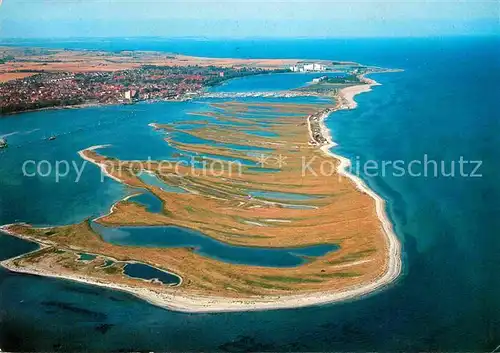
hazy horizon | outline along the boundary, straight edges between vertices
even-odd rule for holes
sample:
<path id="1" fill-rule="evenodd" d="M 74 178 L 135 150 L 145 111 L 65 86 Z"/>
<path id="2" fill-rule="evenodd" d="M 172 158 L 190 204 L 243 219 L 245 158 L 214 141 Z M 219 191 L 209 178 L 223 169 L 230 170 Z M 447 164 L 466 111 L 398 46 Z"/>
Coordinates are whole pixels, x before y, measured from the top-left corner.
<path id="1" fill-rule="evenodd" d="M 207 0 L 189 1 L 149 1 L 143 2 L 131 0 L 116 1 L 90 0 L 84 2 L 77 0 L 54 1 L 16 0 L 4 0 L 0 7 L 0 38 L 96 38 L 103 37 L 226 38 L 345 38 L 462 36 L 479 35 L 498 35 L 499 2 L 495 1 L 476 2 L 469 0 L 454 2 L 435 0 L 423 2 L 407 1 L 398 2 L 380 1 L 333 1 L 309 2 L 303 0 L 266 2 L 261 0 L 246 2 L 224 0 L 215 2 Z"/>

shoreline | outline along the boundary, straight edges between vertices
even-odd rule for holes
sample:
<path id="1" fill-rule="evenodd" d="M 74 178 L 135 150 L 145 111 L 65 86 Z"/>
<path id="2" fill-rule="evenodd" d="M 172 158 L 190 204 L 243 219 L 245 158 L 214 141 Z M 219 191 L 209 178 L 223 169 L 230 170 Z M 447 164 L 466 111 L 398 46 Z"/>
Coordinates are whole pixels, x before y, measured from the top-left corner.
<path id="1" fill-rule="evenodd" d="M 180 102 L 190 100 L 197 96 L 196 95 L 183 97 L 179 99 L 145 99 L 132 102 L 108 102 L 110 103 L 90 102 L 71 105 L 57 106 L 46 107 L 31 109 L 19 111 L 4 113 L 0 113 L 0 118 L 6 118 L 8 117 L 26 113 L 31 113 L 45 111 L 72 110 L 83 109 L 88 108 L 122 106 L 128 106 L 142 103 L 146 104 L 158 102 Z M 201 93 L 197 92 L 195 93 L 198 95 Z"/>
<path id="2" fill-rule="evenodd" d="M 84 152 L 88 151 L 92 151 L 103 148 L 109 147 L 112 145 L 108 144 L 103 144 L 105 145 L 96 145 L 86 148 L 82 150 L 78 151 L 78 155 L 84 160 L 93 164 L 100 168 L 102 174 L 122 184 L 127 185 L 127 184 L 123 182 L 118 178 L 114 176 L 106 170 L 106 165 L 103 163 L 99 163 L 86 156 Z"/>
<path id="3" fill-rule="evenodd" d="M 11 271 L 49 277 L 64 279 L 126 292 L 149 303 L 166 309 L 183 312 L 200 313 L 259 311 L 281 309 L 290 309 L 336 303 L 369 295 L 390 284 L 400 275 L 402 269 L 401 252 L 401 245 L 393 229 L 385 210 L 385 201 L 365 184 L 359 177 L 349 173 L 347 169 L 351 163 L 348 159 L 329 150 L 337 145 L 332 139 L 330 130 L 324 124 L 325 119 L 333 112 L 344 109 L 354 109 L 357 105 L 354 98 L 357 94 L 370 91 L 373 85 L 378 85 L 378 82 L 362 77 L 366 84 L 343 88 L 338 95 L 341 101 L 336 104 L 335 108 L 328 108 L 317 118 L 322 137 L 324 142 L 316 144 L 324 153 L 340 161 L 337 170 L 338 174 L 351 180 L 359 191 L 367 194 L 374 199 L 377 216 L 381 223 L 383 232 L 387 238 L 388 261 L 386 272 L 372 282 L 349 287 L 344 290 L 332 292 L 327 291 L 283 296 L 257 296 L 253 298 L 234 298 L 207 296 L 196 294 L 185 295 L 172 288 L 164 288 L 160 291 L 150 289 L 105 282 L 76 275 L 61 275 L 32 267 L 18 267 L 12 262 L 17 258 L 26 254 L 0 262 L 1 265 Z M 89 162 L 91 160 L 85 156 L 84 151 L 107 147 L 107 145 L 97 145 L 78 152 L 80 156 Z M 106 171 L 104 164 L 95 162 L 106 175 L 120 182 Z M 33 241 L 30 237 L 6 232 L 23 239 Z M 309 118 L 307 126 L 311 137 L 313 138 Z M 0 230 L 5 232 L 7 226 L 1 226 Z M 47 245 L 36 241 L 40 246 Z"/>
<path id="4" fill-rule="evenodd" d="M 270 72 L 265 72 L 246 76 L 231 78 L 220 83 L 214 86 L 204 86 L 193 92 L 187 92 L 178 98 L 162 98 L 138 99 L 134 101 L 126 102 L 125 101 L 121 102 L 116 101 L 114 102 L 99 102 L 89 101 L 76 104 L 64 105 L 57 105 L 39 108 L 29 109 L 4 113 L 0 113 L 0 118 L 7 118 L 7 117 L 25 113 L 30 113 L 44 111 L 82 109 L 96 107 L 128 106 L 142 103 L 144 104 L 148 104 L 160 102 L 181 102 L 193 100 L 195 98 L 211 98 L 209 94 L 217 94 L 217 92 L 212 92 L 208 91 L 210 88 L 226 84 L 232 80 L 244 77 L 249 77 L 273 74 Z M 291 71 L 290 74 L 294 74 Z M 224 93 L 223 91 L 218 93 Z"/>
<path id="5" fill-rule="evenodd" d="M 248 96 L 252 97 L 252 93 L 248 92 L 211 92 L 208 90 L 214 86 L 205 86 L 194 92 L 186 93 L 181 98 L 163 98 L 141 99 L 131 102 L 97 102 L 89 101 L 71 105 L 65 105 L 51 106 L 4 113 L 0 113 L 0 118 L 7 118 L 7 117 L 25 113 L 31 113 L 43 111 L 82 109 L 96 107 L 126 106 L 144 103 L 142 104 L 147 104 L 159 102 L 178 102 L 189 101 L 195 98 L 219 98 L 216 96 L 220 95 L 220 98 L 225 98 L 228 93 L 232 96 L 239 96 L 244 97 Z M 267 94 L 271 97 L 279 97 L 312 96 L 316 95 L 312 93 L 308 94 L 305 92 L 299 93 L 293 90 L 287 90 L 283 91 L 256 92 L 257 96 L 263 93 Z M 324 73 L 331 73 L 331 71 L 327 71 L 323 72 L 305 72 L 301 73 L 293 72 L 283 72 L 283 74 L 294 74 L 294 75 L 310 73 L 315 73 L 319 74 Z M 223 81 L 216 86 L 224 85 L 235 79 L 241 78 L 240 76 Z M 243 77 L 248 77 L 266 75 L 272 74 L 269 71 L 257 74 Z M 396 70 L 387 70 L 376 72 L 378 73 L 398 71 Z M 376 81 L 363 77 L 363 80 L 372 81 L 377 85 Z M 358 86 L 350 86 L 349 88 Z"/>
<path id="6" fill-rule="evenodd" d="M 83 275 L 62 275 L 31 267 L 19 267 L 14 264 L 15 260 L 27 254 L 22 254 L 16 257 L 2 261 L 0 265 L 13 272 L 59 279 L 120 291 L 132 295 L 153 305 L 168 310 L 190 313 L 208 313 L 231 312 L 263 311 L 267 310 L 290 309 L 331 304 L 353 299 L 358 299 L 364 296 L 369 295 L 387 284 L 378 285 L 374 282 L 367 285 L 356 286 L 340 292 L 320 292 L 285 296 L 257 296 L 253 298 L 231 298 L 197 295 L 184 295 L 178 292 L 177 287 L 164 287 L 161 291 L 106 282 L 89 278 Z M 3 232 L 22 239 L 36 242 L 41 247 L 29 253 L 51 246 L 5 229 L 8 225 L 0 227 Z"/>
<path id="7" fill-rule="evenodd" d="M 388 261 L 387 270 L 383 276 L 371 284 L 372 291 L 387 286 L 398 278 L 402 271 L 402 264 L 401 243 L 394 231 L 393 226 L 387 215 L 386 206 L 386 201 L 374 191 L 358 176 L 350 173 L 348 169 L 351 165 L 351 161 L 347 158 L 331 151 L 332 148 L 338 145 L 334 141 L 330 130 L 325 126 L 325 121 L 332 112 L 344 109 L 356 109 L 357 103 L 353 98 L 358 94 L 368 92 L 372 90 L 372 86 L 382 85 L 375 80 L 364 77 L 361 78 L 366 84 L 348 87 L 341 90 L 339 93 L 340 98 L 346 101 L 348 107 L 342 107 L 342 105 L 330 112 L 323 114 L 319 121 L 321 132 L 328 142 L 320 148 L 326 154 L 340 161 L 337 167 L 337 173 L 350 179 L 355 185 L 358 190 L 368 195 L 374 199 L 377 216 L 380 221 L 388 242 Z"/>

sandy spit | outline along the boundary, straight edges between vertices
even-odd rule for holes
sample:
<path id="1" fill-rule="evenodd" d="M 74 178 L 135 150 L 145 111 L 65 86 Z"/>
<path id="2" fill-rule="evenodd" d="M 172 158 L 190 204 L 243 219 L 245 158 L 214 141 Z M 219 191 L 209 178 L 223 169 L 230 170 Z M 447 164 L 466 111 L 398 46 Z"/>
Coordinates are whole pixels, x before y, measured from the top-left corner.
<path id="1" fill-rule="evenodd" d="M 387 271 L 381 276 L 372 282 L 348 288 L 341 291 L 323 292 L 281 296 L 259 296 L 244 299 L 185 294 L 179 289 L 165 287 L 161 290 L 155 290 L 105 282 L 81 275 L 62 275 L 33 267 L 18 267 L 14 263 L 15 258 L 4 261 L 0 263 L 4 267 L 12 271 L 50 277 L 61 278 L 91 285 L 96 285 L 126 292 L 157 306 L 172 310 L 186 312 L 218 312 L 255 311 L 303 307 L 344 301 L 361 297 L 389 285 L 400 275 L 402 269 L 401 252 L 401 245 L 386 214 L 385 207 L 385 201 L 365 184 L 360 178 L 348 172 L 350 161 L 346 158 L 333 153 L 329 150 L 336 145 L 332 140 L 330 132 L 323 122 L 330 113 L 325 113 L 320 122 L 323 135 L 331 142 L 322 146 L 321 151 L 341 161 L 336 172 L 350 179 L 360 191 L 369 195 L 375 200 L 376 211 L 387 239 L 388 262 Z M 355 95 L 369 91 L 373 85 L 378 85 L 375 81 L 364 78 L 365 84 L 342 89 L 339 94 L 342 102 L 337 109 L 354 109 L 357 105 L 354 99 Z M 113 176 L 106 172 L 104 165 L 99 164 L 104 173 L 116 180 Z M 94 146 L 86 150 L 93 150 L 107 146 Z M 83 151 L 79 151 L 81 157 L 94 163 L 83 155 Z M 28 238 L 9 232 L 13 235 L 23 238 Z"/>

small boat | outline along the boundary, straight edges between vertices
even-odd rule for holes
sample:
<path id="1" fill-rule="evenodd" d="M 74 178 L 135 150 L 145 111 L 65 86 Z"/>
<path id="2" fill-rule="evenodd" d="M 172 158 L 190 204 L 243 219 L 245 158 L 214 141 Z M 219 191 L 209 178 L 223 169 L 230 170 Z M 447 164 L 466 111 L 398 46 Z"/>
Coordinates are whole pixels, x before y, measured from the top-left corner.
<path id="1" fill-rule="evenodd" d="M 52 136 L 47 139 L 50 141 L 54 140 L 57 138 L 54 136 Z"/>
<path id="2" fill-rule="evenodd" d="M 7 148 L 8 145 L 6 140 L 4 138 L 0 138 L 0 149 L 5 148 Z"/>

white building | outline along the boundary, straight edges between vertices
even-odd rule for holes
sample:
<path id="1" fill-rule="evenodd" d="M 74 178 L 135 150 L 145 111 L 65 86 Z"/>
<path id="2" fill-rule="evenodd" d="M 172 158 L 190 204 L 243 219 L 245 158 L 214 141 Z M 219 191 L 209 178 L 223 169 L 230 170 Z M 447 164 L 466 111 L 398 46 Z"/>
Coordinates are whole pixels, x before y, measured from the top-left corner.
<path id="1" fill-rule="evenodd" d="M 326 66 L 318 63 L 312 63 L 304 65 L 304 70 L 307 71 L 324 71 L 326 68 Z"/>
<path id="2" fill-rule="evenodd" d="M 305 64 L 300 66 L 298 65 L 290 66 L 290 71 L 295 72 L 300 72 L 315 71 L 317 72 L 326 70 L 326 66 L 318 63 L 308 63 L 310 64 Z"/>
<path id="3" fill-rule="evenodd" d="M 313 66 L 313 71 L 324 71 L 326 69 L 325 65 L 323 65 L 318 63 L 314 63 Z"/>
<path id="4" fill-rule="evenodd" d="M 314 71 L 314 64 L 305 64 L 303 67 L 305 71 Z"/>
<path id="5" fill-rule="evenodd" d="M 315 78 L 311 81 L 314 83 L 319 83 L 327 79 L 329 77 L 325 76 L 321 76 L 323 77 Z"/>
<path id="6" fill-rule="evenodd" d="M 135 90 L 128 90 L 124 92 L 124 98 L 128 100 L 132 100 L 133 99 L 138 98 L 138 91 L 134 89 Z"/>

